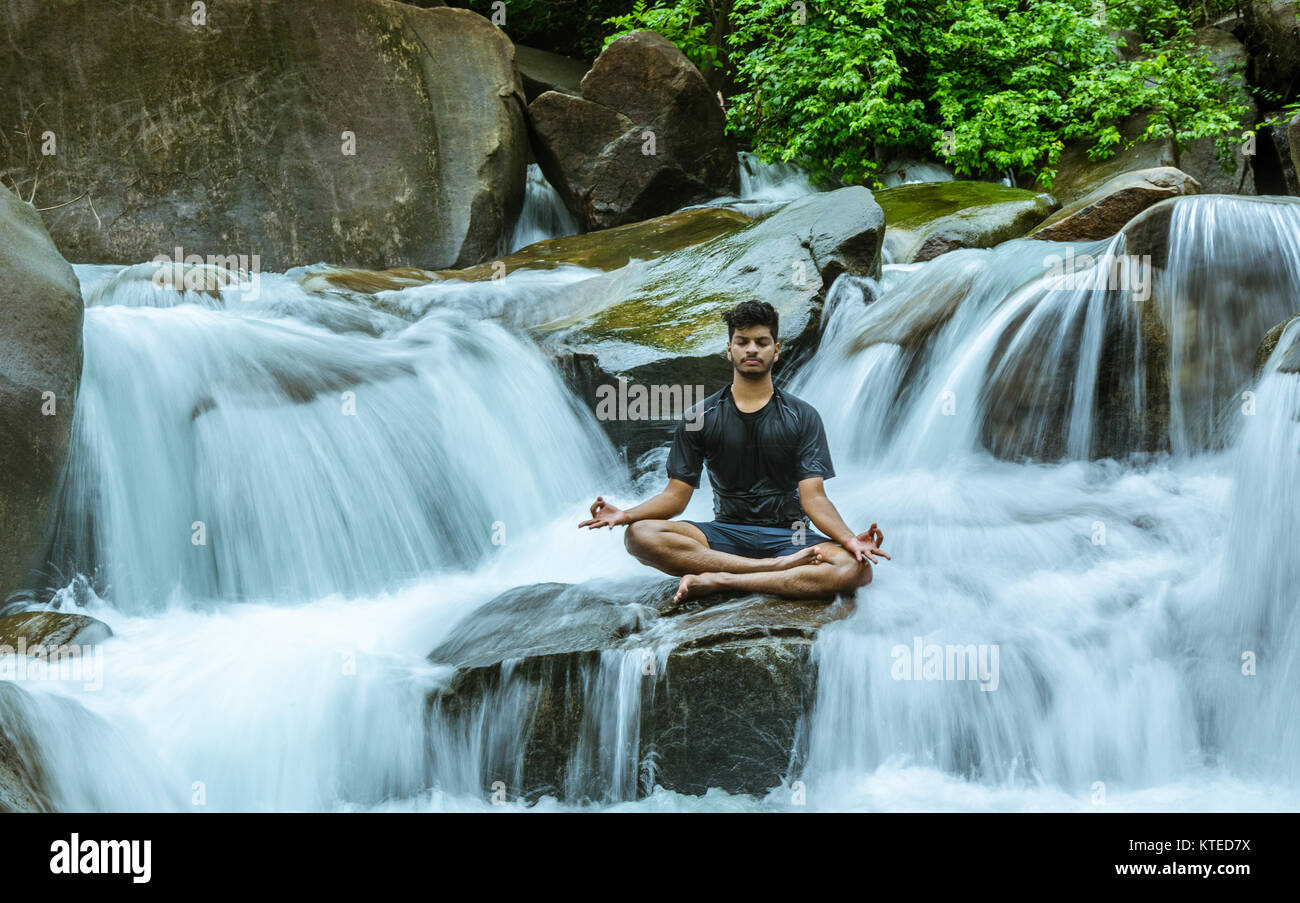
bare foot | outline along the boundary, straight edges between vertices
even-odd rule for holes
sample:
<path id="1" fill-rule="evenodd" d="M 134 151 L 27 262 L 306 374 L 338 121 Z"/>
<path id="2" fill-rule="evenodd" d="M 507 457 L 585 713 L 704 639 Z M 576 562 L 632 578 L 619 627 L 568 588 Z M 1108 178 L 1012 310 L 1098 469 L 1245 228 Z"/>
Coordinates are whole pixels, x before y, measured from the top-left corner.
<path id="1" fill-rule="evenodd" d="M 811 546 L 797 552 L 772 559 L 773 565 L 769 570 L 776 571 L 784 570 L 807 564 L 818 564 L 825 563 L 820 549 L 816 546 Z"/>
<path id="2" fill-rule="evenodd" d="M 702 574 L 686 575 L 682 577 L 677 591 L 673 599 L 673 604 L 676 605 L 689 599 L 695 598 L 719 591 L 722 587 L 721 574 L 704 573 Z"/>

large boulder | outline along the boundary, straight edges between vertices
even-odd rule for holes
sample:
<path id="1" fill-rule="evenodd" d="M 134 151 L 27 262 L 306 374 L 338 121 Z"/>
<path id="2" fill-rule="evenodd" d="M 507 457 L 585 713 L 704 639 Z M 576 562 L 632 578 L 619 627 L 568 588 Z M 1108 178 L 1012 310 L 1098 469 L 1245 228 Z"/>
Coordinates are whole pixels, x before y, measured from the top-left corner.
<path id="1" fill-rule="evenodd" d="M 887 229 L 885 237 L 885 255 L 891 263 L 923 262 L 958 248 L 990 248 L 1004 241 L 1022 236 L 1059 206 L 1049 195 L 985 182 L 959 180 L 905 184 L 875 192 L 875 198 L 884 212 Z"/>
<path id="2" fill-rule="evenodd" d="M 676 579 L 594 584 L 542 584 L 509 590 L 469 616 L 428 659 L 457 669 L 445 689 L 429 697 L 429 717 L 435 772 L 458 791 L 492 793 L 492 783 L 502 781 L 510 798 L 530 800 L 549 794 L 570 801 L 631 799 L 656 785 L 694 795 L 716 786 L 729 792 L 759 794 L 779 784 L 804 752 L 804 729 L 816 682 L 810 651 L 820 628 L 853 612 L 853 602 L 804 601 L 728 593 L 673 607 Z"/>
<path id="3" fill-rule="evenodd" d="M 0 537 L 0 599 L 11 592 L 31 586 L 45 549 L 52 505 L 68 449 L 82 365 L 82 302 L 79 283 L 71 267 L 60 255 L 34 208 L 0 187 L 0 474 Z"/>
<path id="4" fill-rule="evenodd" d="M 1293 183 L 1297 184 L 1297 190 L 1292 193 L 1300 194 L 1300 183 L 1296 183 L 1297 175 L 1300 171 L 1296 164 L 1300 159 L 1300 114 L 1296 114 L 1284 127 L 1278 127 L 1277 132 L 1283 132 L 1285 136 L 1286 154 L 1285 161 L 1290 164 L 1291 177 L 1287 183 L 1289 190 Z"/>
<path id="5" fill-rule="evenodd" d="M 528 108 L 538 163 L 583 229 L 603 229 L 667 213 L 692 203 L 739 192 L 737 147 L 724 133 L 724 112 L 699 71 L 673 44 L 653 31 L 636 31 L 611 42 L 581 81 L 581 97 L 558 91 L 543 92 Z"/>
<path id="6" fill-rule="evenodd" d="M 1101 299 L 1106 315 L 1102 324 L 1090 425 L 1091 443 L 1084 453 L 1090 458 L 1123 458 L 1134 453 L 1168 449 L 1169 405 L 1168 335 L 1153 298 L 1138 304 L 1131 320 L 1123 309 L 1134 302 L 1117 291 L 1107 291 Z M 1052 323 L 1037 342 L 1012 353 L 1010 339 L 1019 329 L 1032 328 L 1024 319 L 1010 323 L 988 365 L 980 438 L 983 446 L 996 456 L 1011 460 L 1059 460 L 1069 455 L 1070 423 L 1076 415 L 1073 409 L 1074 377 L 1086 346 L 1081 319 L 1066 327 L 1072 330 L 1070 338 L 1050 355 L 1043 354 L 1061 323 Z M 1142 376 L 1140 389 L 1134 386 L 1135 367 Z"/>
<path id="7" fill-rule="evenodd" d="M 1074 201 L 1050 216 L 1031 231 L 1028 237 L 1053 241 L 1088 241 L 1108 238 L 1116 234 L 1131 220 L 1149 206 L 1169 198 L 1199 192 L 1199 182 L 1174 167 L 1160 167 L 1121 174 L 1112 178 L 1087 195 Z"/>
<path id="8" fill-rule="evenodd" d="M 6 42 L 19 51 L 0 55 L 0 169 L 49 212 L 47 225 L 67 257 L 76 262 L 139 262 L 160 254 L 258 255 L 261 269 L 275 270 L 321 261 L 375 267 L 417 264 L 432 267 L 472 265 L 493 255 L 521 209 L 528 152 L 523 93 L 509 40 L 486 19 L 460 8 L 422 9 L 386 0 L 226 0 L 197 10 L 165 0 L 24 2 L 5 11 Z"/>
<path id="9" fill-rule="evenodd" d="M 1297 176 L 1293 147 L 1298 147 L 1295 141 L 1300 140 L 1300 114 L 1287 119 L 1282 111 L 1271 111 L 1263 115 L 1264 119 L 1278 123 L 1261 129 L 1261 138 L 1266 134 L 1270 140 L 1277 164 L 1279 185 L 1275 185 L 1270 191 L 1260 186 L 1262 193 L 1286 194 L 1293 196 L 1300 195 L 1300 180 Z"/>

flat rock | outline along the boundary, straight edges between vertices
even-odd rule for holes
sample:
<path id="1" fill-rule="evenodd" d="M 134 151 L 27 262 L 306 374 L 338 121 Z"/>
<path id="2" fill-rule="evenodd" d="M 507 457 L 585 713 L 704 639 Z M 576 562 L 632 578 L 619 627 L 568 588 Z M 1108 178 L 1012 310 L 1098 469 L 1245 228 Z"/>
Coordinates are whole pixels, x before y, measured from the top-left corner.
<path id="1" fill-rule="evenodd" d="M 804 601 L 736 593 L 719 594 L 674 607 L 670 601 L 679 581 L 671 578 L 582 585 L 542 584 L 511 589 L 475 612 L 428 658 L 458 667 L 449 688 L 430 697 L 430 727 L 436 752 L 446 756 L 477 755 L 482 787 L 458 787 L 474 793 L 500 778 L 511 796 L 532 800 L 548 793 L 570 801 L 629 798 L 649 788 L 637 776 L 642 765 L 653 762 L 653 784 L 684 793 L 702 793 L 712 786 L 736 793 L 761 793 L 778 784 L 803 751 L 803 731 L 816 683 L 810 652 L 819 629 L 853 612 L 853 602 Z M 611 718 L 621 724 L 621 753 L 609 749 Z M 625 763 L 610 762 L 610 755 L 625 755 Z M 456 751 L 466 741 L 473 750 Z"/>

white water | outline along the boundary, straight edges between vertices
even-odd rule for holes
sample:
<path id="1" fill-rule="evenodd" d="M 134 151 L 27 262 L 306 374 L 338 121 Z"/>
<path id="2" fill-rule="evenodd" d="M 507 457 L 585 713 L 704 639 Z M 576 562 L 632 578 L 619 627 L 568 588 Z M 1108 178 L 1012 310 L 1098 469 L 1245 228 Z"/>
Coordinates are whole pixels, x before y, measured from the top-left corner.
<path id="1" fill-rule="evenodd" d="M 475 318 L 529 282 L 458 289 L 457 304 L 423 298 L 411 306 L 427 313 L 413 326 L 267 277 L 260 302 L 121 307 L 110 292 L 88 311 L 74 476 L 64 507 L 66 571 L 94 568 L 99 595 L 76 592 L 118 635 L 104 645 L 103 689 L 89 692 L 74 682 L 27 682 L 29 723 L 46 751 L 60 809 L 484 809 L 479 762 L 453 739 L 430 746 L 423 732 L 424 696 L 451 675 L 424 658 L 471 609 L 518 583 L 654 576 L 623 553 L 621 532 L 576 530 L 595 493 L 628 505 L 660 488 L 660 472 L 628 485 L 590 416 L 575 411 L 540 354 L 496 320 Z M 990 458 L 978 441 L 991 402 L 980 386 L 1001 337 L 1036 336 L 1040 354 L 1083 334 L 1096 297 L 1037 284 L 1045 245 L 1018 243 L 887 270 L 882 285 L 842 280 L 832 298 L 821 351 L 789 387 L 822 411 L 838 473 L 827 490 L 850 524 L 881 523 L 894 561 L 881 564 L 854 617 L 824 629 L 816 648 L 821 677 L 803 783 L 810 809 L 1297 809 L 1297 573 L 1300 377 L 1268 371 L 1257 388 L 1256 413 L 1233 419 L 1239 388 L 1232 373 L 1207 409 L 1225 438 L 1130 462 L 1013 463 Z M 788 809 L 792 790 L 777 787 L 764 799 L 662 792 L 631 802 L 641 769 L 627 757 L 636 671 L 612 654 L 593 687 L 591 746 L 580 752 L 616 809 Z M 918 637 L 931 644 L 998 644 L 999 688 L 988 693 L 971 681 L 894 681 L 890 649 Z M 923 292 L 941 299 L 956 284 L 966 291 L 920 356 L 890 343 L 854 344 Z M 1191 241 L 1231 260 L 1250 253 L 1259 230 L 1216 232 L 1218 218 L 1180 209 L 1184 229 L 1170 259 Z M 1214 329 L 1248 345 L 1269 327 L 1209 304 L 1187 319 L 1196 340 Z M 1071 413 L 1088 407 L 1100 349 L 1087 341 L 1068 371 Z M 1092 420 L 1072 413 L 1033 426 L 1066 431 L 1070 450 L 1085 448 Z M 708 517 L 708 492 L 699 492 L 685 517 Z M 208 520 L 208 546 L 192 545 L 192 521 Z M 1241 674 L 1242 651 L 1258 655 L 1258 674 Z M 356 392 L 355 419 L 340 410 L 342 392 Z M 941 413 L 943 388 L 954 387 L 955 412 Z M 505 523 L 506 543 L 491 543 L 493 522 Z M 1251 222 L 1262 206 L 1232 201 Z M 87 283 L 106 271 L 77 268 Z M 1294 324 L 1278 349 L 1300 337 Z"/>
<path id="2" fill-rule="evenodd" d="M 538 164 L 530 163 L 527 168 L 525 199 L 520 216 L 507 244 L 506 252 L 513 252 L 539 241 L 578 234 L 580 229 L 576 221 L 565 206 L 559 194 L 543 174 Z"/>

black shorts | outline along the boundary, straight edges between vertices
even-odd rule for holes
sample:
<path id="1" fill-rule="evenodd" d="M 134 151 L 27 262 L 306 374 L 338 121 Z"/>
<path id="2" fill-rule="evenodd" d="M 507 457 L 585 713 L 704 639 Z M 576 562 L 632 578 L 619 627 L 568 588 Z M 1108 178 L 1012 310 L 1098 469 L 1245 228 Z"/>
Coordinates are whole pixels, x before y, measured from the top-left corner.
<path id="1" fill-rule="evenodd" d="M 804 533 L 802 545 L 795 545 L 795 532 L 792 528 L 729 523 L 715 521 L 703 522 L 685 520 L 681 522 L 693 524 L 703 532 L 711 549 L 750 558 L 762 558 L 779 557 L 797 552 L 823 542 L 831 542 L 829 538 L 810 530 Z"/>

